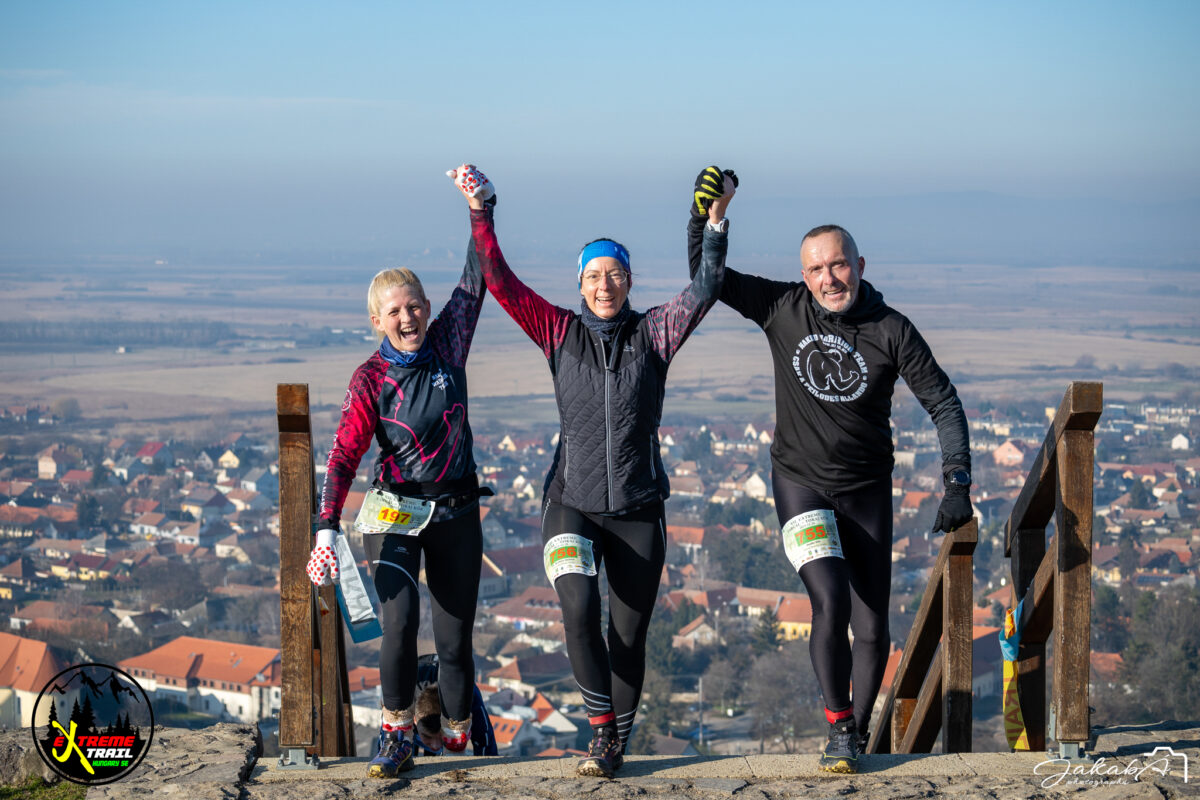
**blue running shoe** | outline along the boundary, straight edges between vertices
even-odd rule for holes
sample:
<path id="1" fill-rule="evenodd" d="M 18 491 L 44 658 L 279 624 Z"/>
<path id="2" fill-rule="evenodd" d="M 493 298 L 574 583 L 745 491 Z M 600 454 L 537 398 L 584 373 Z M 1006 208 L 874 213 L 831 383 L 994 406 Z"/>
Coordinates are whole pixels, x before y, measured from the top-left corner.
<path id="1" fill-rule="evenodd" d="M 377 754 L 369 763 L 368 776 L 376 778 L 393 778 L 399 773 L 413 769 L 414 765 L 412 742 L 397 731 L 380 730 L 379 749 Z"/>
<path id="2" fill-rule="evenodd" d="M 849 718 L 830 724 L 829 740 L 819 761 L 818 767 L 822 771 L 844 774 L 853 774 L 857 772 L 857 763 L 860 752 L 859 737 L 854 717 Z"/>

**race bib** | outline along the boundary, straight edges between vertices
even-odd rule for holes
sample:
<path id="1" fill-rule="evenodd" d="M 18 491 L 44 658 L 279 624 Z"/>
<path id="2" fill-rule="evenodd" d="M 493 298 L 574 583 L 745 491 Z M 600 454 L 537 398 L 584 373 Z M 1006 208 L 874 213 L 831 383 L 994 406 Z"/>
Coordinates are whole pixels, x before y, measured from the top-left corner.
<path id="1" fill-rule="evenodd" d="M 553 537 L 544 545 L 544 566 L 547 577 L 552 585 L 560 575 L 572 573 L 594 576 L 597 572 L 591 541 L 577 534 L 565 533 Z"/>
<path id="2" fill-rule="evenodd" d="M 794 569 L 798 571 L 804 565 L 817 559 L 828 557 L 844 558 L 833 510 L 822 509 L 806 512 L 793 517 L 784 525 L 782 533 L 785 552 Z"/>
<path id="3" fill-rule="evenodd" d="M 373 488 L 367 493 L 362 506 L 354 524 L 355 529 L 362 534 L 389 534 L 416 535 L 428 525 L 436 506 L 434 501 L 400 496 L 383 490 Z"/>

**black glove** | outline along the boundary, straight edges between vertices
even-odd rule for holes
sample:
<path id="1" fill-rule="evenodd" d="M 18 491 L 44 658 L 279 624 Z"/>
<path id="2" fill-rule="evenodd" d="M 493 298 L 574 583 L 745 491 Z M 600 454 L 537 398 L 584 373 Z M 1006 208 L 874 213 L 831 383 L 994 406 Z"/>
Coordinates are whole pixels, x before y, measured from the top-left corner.
<path id="1" fill-rule="evenodd" d="M 948 485 L 945 489 L 944 495 L 938 510 L 933 530 L 948 533 L 962 526 L 973 518 L 973 510 L 969 495 L 969 486 Z"/>
<path id="2" fill-rule="evenodd" d="M 738 178 L 732 170 L 722 170 L 716 166 L 708 166 L 696 178 L 693 202 L 691 208 L 691 215 L 700 218 L 707 218 L 709 205 L 712 201 L 723 196 L 725 192 L 725 182 L 727 178 L 731 179 L 735 189 L 738 185 Z"/>

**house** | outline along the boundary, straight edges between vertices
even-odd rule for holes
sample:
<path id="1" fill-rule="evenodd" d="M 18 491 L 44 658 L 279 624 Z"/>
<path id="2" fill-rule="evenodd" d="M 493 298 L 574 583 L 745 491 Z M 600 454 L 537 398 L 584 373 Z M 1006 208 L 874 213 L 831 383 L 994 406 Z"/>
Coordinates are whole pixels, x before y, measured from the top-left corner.
<path id="1" fill-rule="evenodd" d="M 702 614 L 682 627 L 672 638 L 672 648 L 683 649 L 692 652 L 698 647 L 703 647 L 715 645 L 718 640 L 715 629 L 710 625 L 706 616 Z"/>
<path id="2" fill-rule="evenodd" d="M 123 660 L 118 665 L 137 680 L 156 703 L 174 701 L 191 711 L 216 717 L 250 723 L 267 718 L 280 707 L 281 665 L 279 649 L 182 636 L 146 653 Z"/>
<path id="3" fill-rule="evenodd" d="M 54 656 L 47 643 L 0 631 L 0 728 L 12 729 L 27 728 L 33 723 L 32 715 L 35 703 L 42 690 L 50 680 L 64 668 Z"/>
<path id="4" fill-rule="evenodd" d="M 165 513 L 143 513 L 131 522 L 130 527 L 131 533 L 137 536 L 142 536 L 148 538 L 156 537 L 161 535 L 160 528 L 167 520 Z"/>
<path id="5" fill-rule="evenodd" d="M 910 516 L 916 515 L 924 502 L 933 496 L 932 492 L 920 491 L 910 491 L 905 493 L 899 509 L 901 515 Z"/>
<path id="6" fill-rule="evenodd" d="M 20 556 L 7 565 L 0 569 L 0 600 L 10 600 L 21 599 L 26 592 L 33 588 L 38 581 L 38 573 L 32 559 L 27 556 Z"/>
<path id="7" fill-rule="evenodd" d="M 650 755 L 664 756 L 693 757 L 701 755 L 690 740 L 680 738 L 669 735 L 652 734 L 649 750 Z"/>
<path id="8" fill-rule="evenodd" d="M 703 547 L 705 529 L 701 527 L 674 525 L 666 525 L 666 531 L 669 544 L 682 548 L 690 561 L 695 562 Z"/>
<path id="9" fill-rule="evenodd" d="M 1186 451 L 1190 449 L 1190 440 L 1185 434 L 1181 433 L 1173 437 L 1170 441 L 1170 446 L 1172 450 Z"/>
<path id="10" fill-rule="evenodd" d="M 560 652 L 538 654 L 516 659 L 506 665 L 492 671 L 487 674 L 489 682 L 503 688 L 509 688 L 527 695 L 532 696 L 543 688 L 553 686 L 569 679 L 572 673 L 570 663 L 566 655 Z"/>
<path id="11" fill-rule="evenodd" d="M 278 476 L 267 467 L 256 467 L 246 471 L 241 480 L 242 488 L 256 492 L 269 498 L 277 498 L 279 493 L 279 485 Z"/>
<path id="12" fill-rule="evenodd" d="M 512 624 L 518 631 L 531 627 L 536 628 L 563 621 L 557 594 L 553 587 L 541 586 L 530 586 L 519 595 L 480 612 L 500 622 Z"/>
<path id="13" fill-rule="evenodd" d="M 104 464 L 118 480 L 126 484 L 141 475 L 148 473 L 149 467 L 146 463 L 132 455 L 125 455 L 113 461 L 106 460 Z"/>
<path id="14" fill-rule="evenodd" d="M 100 640 L 107 638 L 110 627 L 116 620 L 104 607 L 93 605 L 71 604 L 48 600 L 37 600 L 12 613 L 10 620 L 10 628 L 15 631 L 33 630 L 51 631 L 81 639 Z"/>
<path id="15" fill-rule="evenodd" d="M 171 466 L 174 462 L 174 457 L 171 451 L 166 444 L 162 442 L 155 441 L 145 443 L 135 454 L 135 458 L 143 462 L 146 466 L 157 465 L 164 467 Z"/>
<path id="16" fill-rule="evenodd" d="M 786 642 L 799 639 L 808 640 L 811 635 L 812 621 L 812 611 L 811 600 L 807 595 L 789 593 L 790 596 L 784 597 L 775 610 L 775 615 L 781 636 Z"/>
<path id="17" fill-rule="evenodd" d="M 993 461 L 998 467 L 1007 468 L 1023 468 L 1026 464 L 1026 460 L 1035 448 L 1020 440 L 1014 439 L 1008 439 L 992 452 Z"/>
<path id="18" fill-rule="evenodd" d="M 545 748 L 545 741 L 536 730 L 534 725 L 525 720 L 508 716 L 488 715 L 493 727 L 498 753 L 505 756 L 528 756 Z"/>
<path id="19" fill-rule="evenodd" d="M 697 475 L 679 475 L 672 477 L 670 482 L 672 495 L 676 496 L 694 498 L 701 498 L 705 496 L 706 490 L 703 482 Z"/>
<path id="20" fill-rule="evenodd" d="M 181 502 L 181 510 L 196 519 L 200 519 L 223 516 L 236 510 L 233 504 L 219 491 L 215 487 L 200 485 L 192 489 Z"/>
<path id="21" fill-rule="evenodd" d="M 551 746 L 570 748 L 576 746 L 581 732 L 579 726 L 564 714 L 542 693 L 538 692 L 529 707 L 536 715 L 536 726 L 538 730 Z"/>
<path id="22" fill-rule="evenodd" d="M 505 578 L 509 585 L 517 578 L 530 575 L 541 575 L 544 569 L 543 548 L 540 544 L 529 546 L 489 550 L 484 553 L 483 560 L 494 567 Z"/>

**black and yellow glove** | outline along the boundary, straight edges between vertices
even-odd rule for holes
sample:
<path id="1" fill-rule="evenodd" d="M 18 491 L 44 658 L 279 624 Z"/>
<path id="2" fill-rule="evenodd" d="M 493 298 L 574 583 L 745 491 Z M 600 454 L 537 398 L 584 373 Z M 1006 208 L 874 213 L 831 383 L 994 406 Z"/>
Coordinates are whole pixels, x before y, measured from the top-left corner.
<path id="1" fill-rule="evenodd" d="M 708 208 L 712 201 L 722 197 L 725 193 L 726 182 L 731 181 L 734 188 L 739 184 L 736 174 L 731 170 L 722 170 L 716 166 L 708 166 L 696 177 L 693 202 L 691 206 L 691 214 L 696 217 L 703 218 L 708 217 Z"/>

